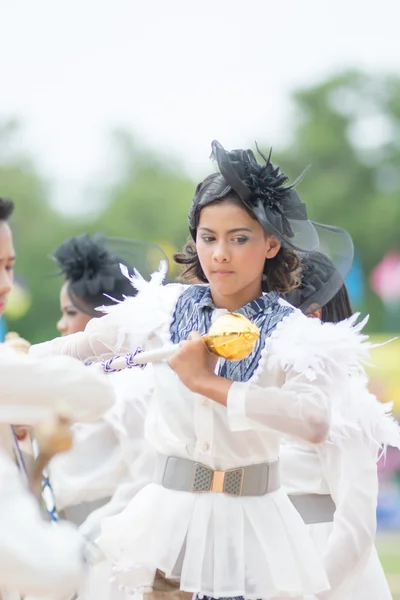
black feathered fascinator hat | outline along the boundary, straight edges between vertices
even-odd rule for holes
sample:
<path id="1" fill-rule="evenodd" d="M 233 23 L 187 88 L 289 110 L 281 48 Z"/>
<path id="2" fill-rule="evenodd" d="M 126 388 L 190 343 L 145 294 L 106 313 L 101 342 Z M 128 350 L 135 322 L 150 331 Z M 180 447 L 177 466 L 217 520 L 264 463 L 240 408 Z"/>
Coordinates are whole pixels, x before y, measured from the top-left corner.
<path id="1" fill-rule="evenodd" d="M 264 164 L 258 163 L 252 150 L 240 150 L 226 151 L 218 141 L 214 140 L 212 144 L 212 156 L 217 162 L 220 172 L 210 176 L 197 186 L 189 216 L 189 226 L 192 237 L 195 238 L 201 208 L 213 201 L 226 197 L 233 192 L 238 196 L 247 210 L 251 212 L 267 233 L 276 236 L 283 246 L 296 250 L 313 250 L 318 246 L 319 240 L 316 226 L 308 219 L 306 207 L 295 189 L 295 185 L 300 181 L 302 175 L 292 184 L 288 186 L 288 178 L 276 167 L 271 163 L 271 151 L 268 158 L 256 147 Z"/>
<path id="2" fill-rule="evenodd" d="M 67 284 L 67 292 L 71 302 L 79 310 L 93 317 L 102 316 L 95 308 L 103 305 L 112 304 L 116 300 L 122 300 L 128 296 L 134 296 L 136 292 L 128 279 L 121 271 L 121 264 L 127 267 L 131 276 L 136 269 L 143 277 L 148 278 L 158 267 L 162 260 L 168 262 L 166 255 L 158 246 L 146 242 L 117 238 L 108 238 L 98 233 L 91 237 L 85 234 L 67 239 L 53 252 L 52 257 L 60 269 L 59 274 L 63 276 Z"/>

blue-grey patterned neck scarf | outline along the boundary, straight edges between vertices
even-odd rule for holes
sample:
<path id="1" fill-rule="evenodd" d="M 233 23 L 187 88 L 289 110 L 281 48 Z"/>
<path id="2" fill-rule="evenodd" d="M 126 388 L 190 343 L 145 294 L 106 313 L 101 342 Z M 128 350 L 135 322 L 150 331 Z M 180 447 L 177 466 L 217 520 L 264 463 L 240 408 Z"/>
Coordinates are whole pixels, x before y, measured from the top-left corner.
<path id="1" fill-rule="evenodd" d="M 221 360 L 221 364 L 219 374 L 224 377 L 233 381 L 243 382 L 248 381 L 256 369 L 267 338 L 271 335 L 280 321 L 293 311 L 292 307 L 279 304 L 279 296 L 277 292 L 270 292 L 234 311 L 245 316 L 260 329 L 260 337 L 253 352 L 246 358 L 235 362 Z M 207 333 L 211 325 L 213 311 L 215 307 L 211 295 L 209 286 L 193 285 L 187 288 L 178 299 L 175 309 L 170 330 L 171 341 L 176 344 L 187 338 L 191 331 L 197 331 L 202 335 Z"/>

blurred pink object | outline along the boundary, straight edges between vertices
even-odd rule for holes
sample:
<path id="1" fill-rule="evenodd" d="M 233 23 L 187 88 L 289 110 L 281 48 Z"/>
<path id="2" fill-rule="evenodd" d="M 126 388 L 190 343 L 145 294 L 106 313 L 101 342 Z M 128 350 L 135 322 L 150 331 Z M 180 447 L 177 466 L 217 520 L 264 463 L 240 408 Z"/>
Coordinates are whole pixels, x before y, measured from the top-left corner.
<path id="1" fill-rule="evenodd" d="M 376 267 L 371 274 L 371 285 L 373 290 L 380 296 L 383 301 L 390 302 L 400 300 L 400 252 L 393 251 L 388 253 Z"/>

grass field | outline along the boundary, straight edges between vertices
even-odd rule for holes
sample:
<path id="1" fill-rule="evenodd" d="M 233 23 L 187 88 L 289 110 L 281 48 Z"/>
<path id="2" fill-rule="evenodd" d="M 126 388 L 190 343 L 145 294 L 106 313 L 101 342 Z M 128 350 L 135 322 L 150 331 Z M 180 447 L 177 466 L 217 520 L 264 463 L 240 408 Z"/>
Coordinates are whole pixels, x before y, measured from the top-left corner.
<path id="1" fill-rule="evenodd" d="M 400 600 L 400 532 L 394 534 L 380 533 L 377 538 L 376 546 L 393 595 L 393 600 Z"/>

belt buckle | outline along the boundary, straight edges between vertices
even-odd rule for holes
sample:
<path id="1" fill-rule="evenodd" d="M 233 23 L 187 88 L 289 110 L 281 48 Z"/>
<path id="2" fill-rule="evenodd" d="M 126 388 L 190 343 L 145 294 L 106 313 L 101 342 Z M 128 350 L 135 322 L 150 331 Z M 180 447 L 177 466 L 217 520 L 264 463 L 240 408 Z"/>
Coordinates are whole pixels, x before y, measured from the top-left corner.
<path id="1" fill-rule="evenodd" d="M 210 491 L 217 493 L 224 493 L 225 473 L 224 471 L 214 471 L 212 480 L 211 489 Z"/>
<path id="2" fill-rule="evenodd" d="M 244 475 L 244 468 L 235 468 L 223 472 L 223 487 L 222 492 L 228 495 L 235 496 L 241 496 L 242 492 L 243 483 Z"/>
<path id="3" fill-rule="evenodd" d="M 197 493 L 211 492 L 218 493 L 222 493 L 233 496 L 241 496 L 244 474 L 244 468 L 239 468 L 231 469 L 227 471 L 215 471 L 209 467 L 200 463 L 195 463 L 191 491 Z"/>
<path id="4" fill-rule="evenodd" d="M 195 467 L 193 473 L 193 479 L 191 489 L 192 492 L 198 493 L 209 492 L 211 491 L 214 471 L 210 468 L 200 463 L 195 463 Z"/>

